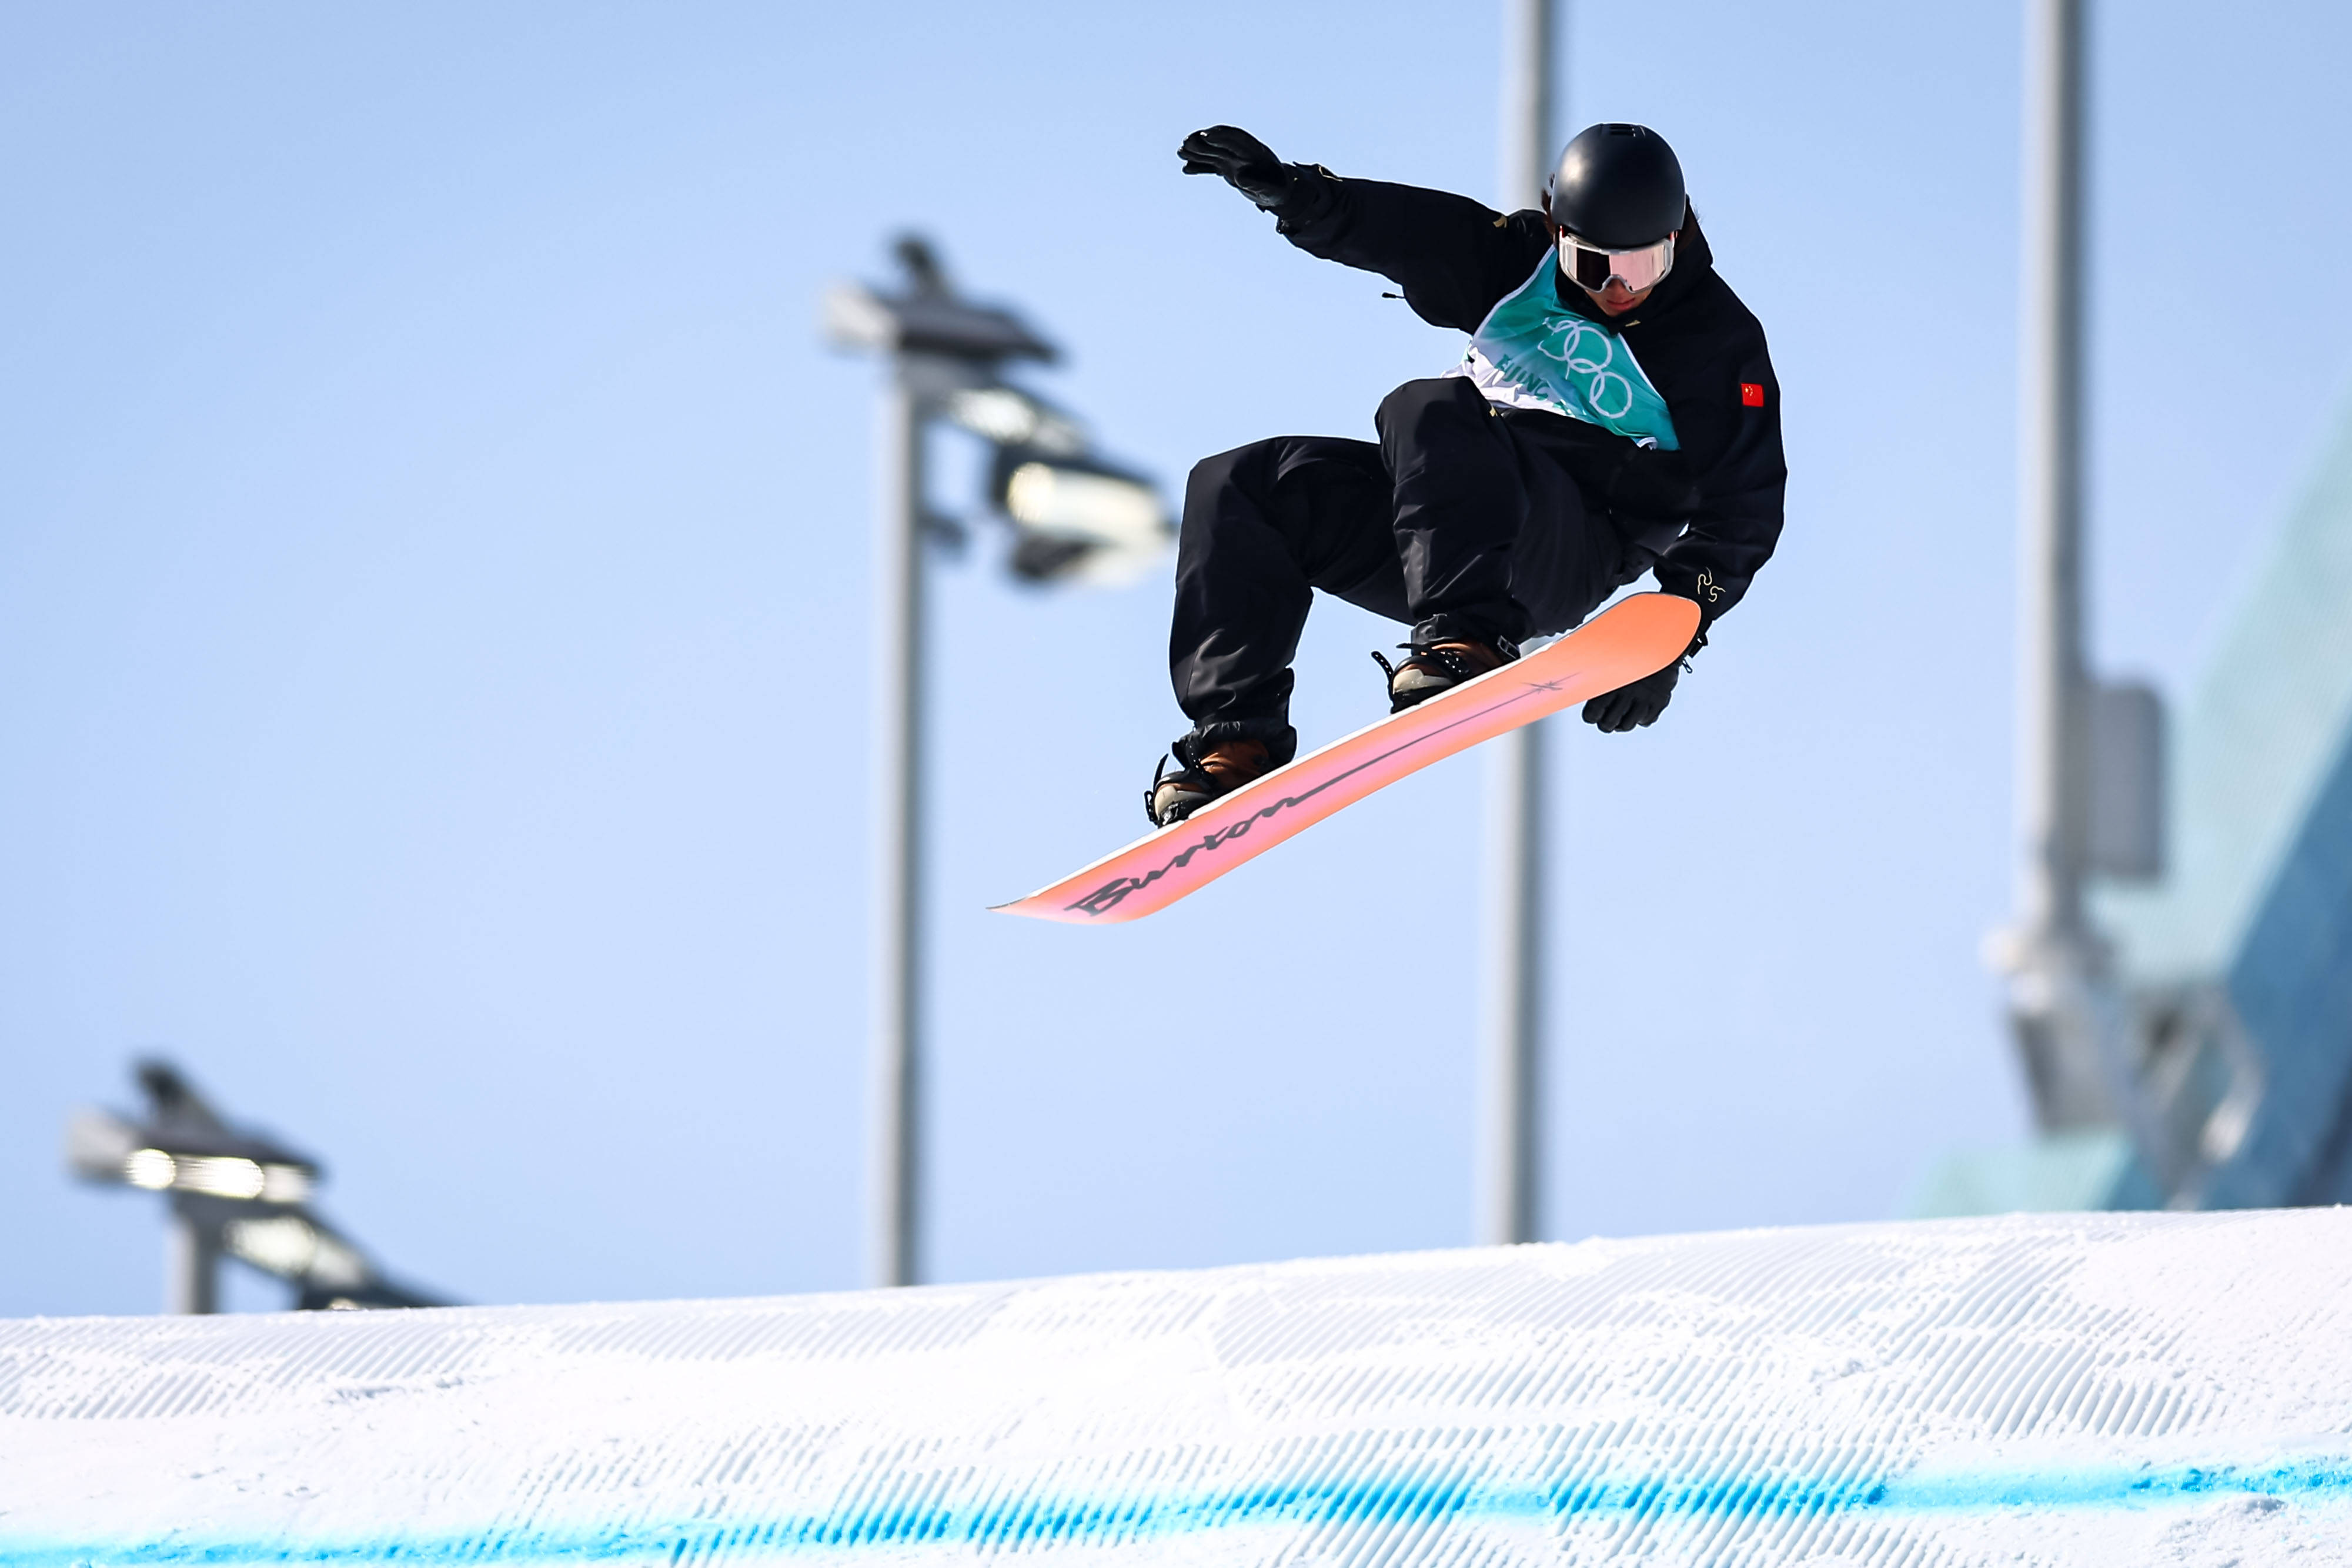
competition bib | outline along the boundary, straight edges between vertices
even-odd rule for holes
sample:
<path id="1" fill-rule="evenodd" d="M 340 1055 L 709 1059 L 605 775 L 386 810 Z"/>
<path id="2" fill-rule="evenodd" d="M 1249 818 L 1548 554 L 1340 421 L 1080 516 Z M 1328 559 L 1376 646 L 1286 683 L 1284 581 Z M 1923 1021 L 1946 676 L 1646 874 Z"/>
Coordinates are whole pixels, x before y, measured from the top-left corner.
<path id="1" fill-rule="evenodd" d="M 1554 256 L 1549 250 L 1529 279 L 1491 310 L 1472 338 L 1464 360 L 1445 373 L 1470 378 L 1490 402 L 1505 406 L 1543 409 L 1599 426 L 1648 446 L 1675 451 L 1680 445 L 1668 409 L 1621 336 L 1602 324 L 1560 308 L 1553 288 Z"/>

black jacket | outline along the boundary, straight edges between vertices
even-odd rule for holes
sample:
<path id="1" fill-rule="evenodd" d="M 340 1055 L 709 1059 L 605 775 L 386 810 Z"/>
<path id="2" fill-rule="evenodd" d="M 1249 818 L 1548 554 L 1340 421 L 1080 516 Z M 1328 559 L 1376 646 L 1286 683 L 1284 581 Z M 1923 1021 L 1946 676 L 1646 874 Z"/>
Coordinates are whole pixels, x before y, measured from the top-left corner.
<path id="1" fill-rule="evenodd" d="M 1622 336 L 1668 407 L 1699 496 L 1686 529 L 1653 563 L 1660 587 L 1699 602 L 1705 626 L 1738 602 L 1775 547 L 1782 524 L 1786 474 L 1780 434 L 1780 395 L 1761 326 L 1712 267 L 1711 252 L 1693 214 L 1678 236 L 1674 268 L 1643 305 L 1624 318 L 1611 319 L 1553 267 L 1553 282 L 1564 308 L 1605 323 Z M 1410 308 L 1431 324 L 1473 333 L 1496 305 L 1521 285 L 1553 246 L 1542 214 L 1529 209 L 1504 216 L 1468 198 L 1433 190 L 1339 177 L 1314 167 L 1301 170 L 1289 197 L 1275 209 L 1282 234 L 1309 254 L 1381 274 L 1398 283 Z M 1500 409 L 1518 434 L 1555 453 L 1589 496 L 1605 505 L 1633 443 L 1613 433 L 1541 410 Z"/>

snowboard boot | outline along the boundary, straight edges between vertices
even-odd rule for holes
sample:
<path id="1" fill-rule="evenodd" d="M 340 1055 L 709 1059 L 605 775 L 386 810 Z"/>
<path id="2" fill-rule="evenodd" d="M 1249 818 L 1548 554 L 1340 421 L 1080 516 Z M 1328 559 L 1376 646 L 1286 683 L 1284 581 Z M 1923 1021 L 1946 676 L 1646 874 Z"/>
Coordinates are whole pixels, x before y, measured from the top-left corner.
<path id="1" fill-rule="evenodd" d="M 1188 735 L 1174 744 L 1170 754 L 1181 766 L 1177 773 L 1165 773 L 1166 758 L 1156 767 L 1152 784 L 1146 793 L 1147 813 L 1155 826 L 1163 828 L 1180 821 L 1211 801 L 1271 771 L 1275 764 L 1267 743 L 1255 739 L 1231 738 L 1202 744 Z"/>
<path id="2" fill-rule="evenodd" d="M 1377 651 L 1372 655 L 1388 678 L 1392 714 L 1398 713 L 1519 658 L 1519 647 L 1509 639 L 1497 636 L 1489 642 L 1454 637 L 1442 641 L 1401 644 L 1408 653 L 1407 659 L 1393 664 Z"/>

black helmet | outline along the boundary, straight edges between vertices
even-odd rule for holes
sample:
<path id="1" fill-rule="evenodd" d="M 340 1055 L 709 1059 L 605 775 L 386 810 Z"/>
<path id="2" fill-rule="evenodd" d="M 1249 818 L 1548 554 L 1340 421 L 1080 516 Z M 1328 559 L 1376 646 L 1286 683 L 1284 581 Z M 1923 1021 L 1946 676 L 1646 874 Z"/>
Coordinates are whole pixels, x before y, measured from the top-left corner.
<path id="1" fill-rule="evenodd" d="M 1547 186 L 1547 209 L 1552 220 L 1594 247 L 1613 250 L 1632 249 L 1654 244 L 1682 227 L 1687 200 L 1680 163 L 1664 138 L 1643 126 L 1605 122 L 1587 128 L 1568 143 Z"/>

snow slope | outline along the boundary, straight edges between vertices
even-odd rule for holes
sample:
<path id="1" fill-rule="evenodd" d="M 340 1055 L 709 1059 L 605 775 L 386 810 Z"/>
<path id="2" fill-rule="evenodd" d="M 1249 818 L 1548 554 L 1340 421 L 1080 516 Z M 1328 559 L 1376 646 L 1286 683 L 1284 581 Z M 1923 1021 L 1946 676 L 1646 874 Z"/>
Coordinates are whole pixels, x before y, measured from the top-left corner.
<path id="1" fill-rule="evenodd" d="M 2352 1212 L 2329 1210 L 2225 1214 L 2043 1216 L 1614 1241 L 771 1300 L 199 1319 L 34 1320 L 0 1323 L 0 1560 L 11 1564 L 936 1563 L 992 1558 L 1117 1564 L 1610 1563 L 1667 1564 L 2352 1563 Z"/>

